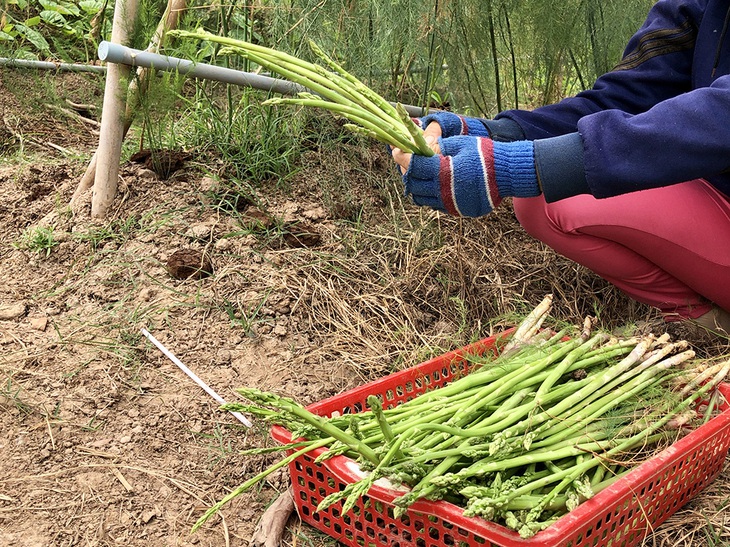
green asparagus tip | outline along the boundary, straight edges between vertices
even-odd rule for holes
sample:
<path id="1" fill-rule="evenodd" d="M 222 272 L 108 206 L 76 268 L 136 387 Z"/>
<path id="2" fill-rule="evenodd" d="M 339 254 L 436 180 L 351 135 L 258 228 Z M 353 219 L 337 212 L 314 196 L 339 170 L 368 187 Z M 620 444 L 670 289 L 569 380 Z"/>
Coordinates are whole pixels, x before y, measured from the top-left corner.
<path id="1" fill-rule="evenodd" d="M 378 135 L 373 131 L 362 127 L 355 124 L 347 123 L 342 126 L 354 133 L 362 135 L 374 139 L 378 139 Z"/>
<path id="2" fill-rule="evenodd" d="M 310 48 L 314 53 L 319 55 L 323 50 L 311 39 L 308 39 L 308 44 Z"/>
<path id="3" fill-rule="evenodd" d="M 218 54 L 223 56 L 236 55 L 246 56 L 246 50 L 232 46 L 226 46 L 219 49 Z"/>

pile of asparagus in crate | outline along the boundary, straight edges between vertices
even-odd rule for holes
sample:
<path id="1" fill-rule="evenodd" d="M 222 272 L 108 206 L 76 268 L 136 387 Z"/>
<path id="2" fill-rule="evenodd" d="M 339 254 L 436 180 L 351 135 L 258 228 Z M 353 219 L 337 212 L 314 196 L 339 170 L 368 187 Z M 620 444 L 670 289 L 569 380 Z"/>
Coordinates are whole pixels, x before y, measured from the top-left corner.
<path id="1" fill-rule="evenodd" d="M 357 461 L 365 477 L 323 500 L 318 509 L 342 502 L 344 515 L 378 479 L 386 478 L 392 483 L 410 487 L 394 502 L 399 515 L 418 499 L 447 500 L 464 508 L 464 515 L 484 517 L 518 531 L 524 538 L 535 534 L 710 417 L 718 405 L 718 387 L 730 370 L 730 362 L 700 362 L 685 341 L 671 341 L 667 335 L 616 338 L 604 332 L 591 332 L 589 320 L 580 328 L 566 328 L 555 332 L 544 325 L 552 300 L 548 296 L 521 324 L 498 355 L 468 355 L 473 371 L 449 384 L 424 393 L 396 407 L 384 409 L 378 396 L 368 397 L 369 408 L 360 413 L 327 418 L 314 415 L 294 400 L 248 387 L 237 391 L 251 403 L 229 403 L 225 409 L 250 413 L 271 424 L 282 425 L 292 432 L 293 443 L 274 448 L 294 453 L 247 481 L 208 511 L 196 524 L 196 528 L 228 501 L 303 454 L 327 446 L 321 460 L 342 454 Z M 696 411 L 701 400 L 706 411 Z M 268 448 L 249 451 L 255 453 L 273 450 Z"/>

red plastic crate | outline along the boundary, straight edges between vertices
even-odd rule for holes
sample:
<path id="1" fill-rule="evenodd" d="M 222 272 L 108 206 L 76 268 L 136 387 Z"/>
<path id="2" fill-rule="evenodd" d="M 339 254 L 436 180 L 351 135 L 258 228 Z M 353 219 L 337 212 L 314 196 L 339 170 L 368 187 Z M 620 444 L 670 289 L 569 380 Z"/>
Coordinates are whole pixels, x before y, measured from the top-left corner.
<path id="1" fill-rule="evenodd" d="M 377 484 L 346 514 L 341 514 L 341 502 L 319 512 L 315 508 L 324 497 L 359 479 L 356 464 L 345 456 L 336 456 L 319 465 L 313 462 L 326 449 L 319 449 L 297 459 L 289 466 L 296 506 L 302 520 L 345 545 L 356 547 L 549 547 L 631 547 L 637 545 L 652 531 L 711 482 L 721 472 L 730 444 L 730 405 L 724 403 L 720 414 L 588 500 L 546 529 L 527 539 L 501 525 L 482 519 L 462 516 L 463 509 L 447 502 L 419 500 L 401 517 L 394 518 L 392 501 L 402 493 Z M 480 355 L 490 351 L 498 352 L 500 343 L 510 331 L 501 334 L 440 356 L 416 366 L 311 405 L 307 409 L 321 416 L 359 412 L 366 408 L 366 398 L 371 394 L 380 395 L 386 408 L 393 407 L 423 392 L 445 384 L 469 372 L 465 355 Z M 272 437 L 282 443 L 291 442 L 291 435 L 286 429 L 278 426 L 272 429 Z M 726 400 L 730 400 L 730 384 L 723 384 L 720 389 Z"/>

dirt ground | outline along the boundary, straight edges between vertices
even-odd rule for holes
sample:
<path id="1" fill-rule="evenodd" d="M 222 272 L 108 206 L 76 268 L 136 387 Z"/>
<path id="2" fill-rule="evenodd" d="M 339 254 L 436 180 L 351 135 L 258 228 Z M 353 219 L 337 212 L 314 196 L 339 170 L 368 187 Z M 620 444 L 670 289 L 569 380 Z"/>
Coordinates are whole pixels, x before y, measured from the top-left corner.
<path id="1" fill-rule="evenodd" d="M 248 545 L 254 526 L 267 506 L 287 486 L 288 476 L 280 472 L 260 488 L 239 497 L 193 535 L 189 528 L 212 503 L 275 460 L 276 456 L 240 457 L 237 451 L 271 442 L 262 423 L 249 429 L 227 413 L 140 333 L 145 328 L 222 396 L 232 401 L 236 386 L 255 386 L 311 403 L 438 352 L 505 326 L 492 313 L 516 311 L 506 303 L 536 303 L 543 294 L 555 291 L 551 267 L 568 275 L 572 290 L 561 295 L 563 316 L 577 320 L 599 301 L 624 308 L 627 320 L 651 315 L 649 311 L 633 305 L 590 274 L 531 244 L 516 264 L 504 263 L 502 271 L 466 271 L 475 291 L 488 284 L 494 292 L 475 295 L 484 307 L 471 313 L 466 329 L 454 299 L 462 288 L 441 296 L 449 272 L 439 271 L 433 254 L 416 264 L 411 249 L 431 245 L 411 235 L 400 255 L 377 252 L 401 240 L 382 231 L 384 219 L 374 212 L 384 204 L 381 185 L 389 167 L 381 149 L 356 158 L 359 163 L 327 165 L 316 155 L 306 159 L 310 173 L 352 178 L 358 190 L 357 204 L 372 212 L 358 225 L 342 220 L 353 212 L 327 201 L 306 176 L 289 190 L 270 194 L 263 218 L 254 207 L 235 215 L 218 205 L 220 182 L 194 157 L 164 181 L 142 163 L 127 162 L 122 166 L 120 190 L 111 215 L 103 222 L 89 218 L 88 200 L 72 210 L 66 207 L 96 145 L 94 126 L 50 109 L 27 111 L 19 98 L 33 89 L 8 89 L 21 81 L 0 69 L 0 160 L 0 217 L 2 281 L 0 288 L 0 546 L 227 546 Z M 727 482 L 719 481 L 669 523 L 647 545 L 730 545 Z M 508 211 L 473 230 L 494 227 L 494 245 L 515 246 L 526 242 Z M 213 273 L 178 280 L 181 265 L 170 261 L 180 250 L 207 255 Z M 63 79 L 59 93 L 77 102 L 98 102 L 98 94 L 79 77 Z M 285 540 L 288 545 L 324 545 L 329 541 L 293 518 Z M 52 243 L 41 253 L 23 239 L 29 227 L 52 227 Z M 372 249 L 357 248 L 353 234 L 370 231 Z M 714 524 L 715 540 L 701 530 L 708 520 Z M 412 276 L 395 276 L 393 272 L 412 269 Z M 400 331 L 383 340 L 382 331 Z M 465 228 L 452 224 L 454 234 Z M 457 245 L 448 252 L 466 251 Z"/>

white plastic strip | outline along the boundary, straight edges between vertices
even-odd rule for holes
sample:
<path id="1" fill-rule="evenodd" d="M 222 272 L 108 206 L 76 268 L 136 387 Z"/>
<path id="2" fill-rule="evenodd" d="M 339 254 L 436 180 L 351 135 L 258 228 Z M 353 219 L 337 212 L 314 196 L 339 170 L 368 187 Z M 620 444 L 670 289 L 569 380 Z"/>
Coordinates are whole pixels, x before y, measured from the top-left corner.
<path id="1" fill-rule="evenodd" d="M 186 366 L 173 354 L 153 336 L 145 329 L 141 328 L 141 333 L 148 339 L 167 357 L 192 379 L 192 380 L 221 405 L 227 402 L 204 382 L 191 370 Z M 244 416 L 241 413 L 232 411 L 231 414 L 247 427 L 252 427 L 253 424 Z"/>

